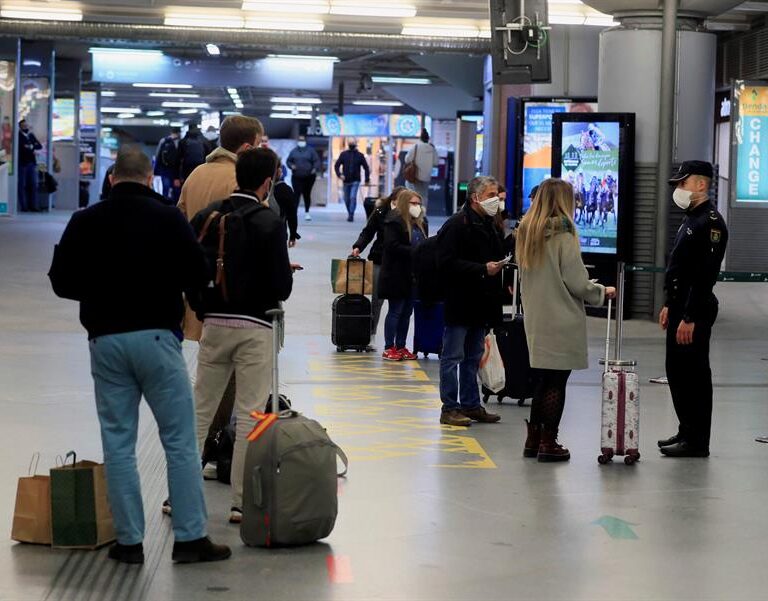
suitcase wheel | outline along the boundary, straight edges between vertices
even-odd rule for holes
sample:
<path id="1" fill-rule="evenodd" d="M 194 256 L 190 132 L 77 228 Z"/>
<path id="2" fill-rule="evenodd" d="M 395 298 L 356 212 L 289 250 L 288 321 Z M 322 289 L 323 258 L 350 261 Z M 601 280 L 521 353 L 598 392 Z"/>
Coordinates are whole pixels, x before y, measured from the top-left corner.
<path id="1" fill-rule="evenodd" d="M 522 399 L 518 399 L 517 403 L 519 407 L 521 407 L 525 406 L 525 400 L 524 398 Z"/>
<path id="2" fill-rule="evenodd" d="M 343 347 L 339 346 L 337 346 L 336 349 L 337 353 L 341 353 L 344 352 L 345 349 Z"/>
<path id="3" fill-rule="evenodd" d="M 425 352 L 422 353 L 424 358 L 427 359 L 429 357 L 429 353 Z"/>
<path id="4" fill-rule="evenodd" d="M 633 465 L 636 461 L 637 460 L 634 456 L 628 455 L 624 457 L 624 461 L 625 465 Z"/>
<path id="5" fill-rule="evenodd" d="M 597 457 L 597 460 L 600 465 L 604 465 L 610 462 L 611 461 L 611 457 L 606 454 L 602 454 Z M 626 460 L 625 461 L 630 458 L 628 457 L 624 459 Z"/>

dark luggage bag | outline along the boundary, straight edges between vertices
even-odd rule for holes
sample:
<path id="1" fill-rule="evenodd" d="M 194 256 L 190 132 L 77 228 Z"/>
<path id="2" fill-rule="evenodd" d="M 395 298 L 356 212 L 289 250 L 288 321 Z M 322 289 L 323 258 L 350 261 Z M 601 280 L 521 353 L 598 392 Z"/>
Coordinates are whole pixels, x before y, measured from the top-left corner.
<path id="1" fill-rule="evenodd" d="M 332 342 L 336 347 L 338 352 L 343 352 L 347 350 L 354 350 L 358 352 L 365 352 L 370 344 L 372 331 L 372 308 L 371 301 L 365 295 L 355 294 L 349 294 L 349 281 L 350 269 L 347 270 L 346 293 L 335 298 L 332 307 Z M 361 261 L 365 267 L 366 262 L 362 259 L 358 259 L 350 256 L 347 261 Z"/>
<path id="2" fill-rule="evenodd" d="M 432 303 L 416 300 L 414 304 L 414 354 L 423 353 L 425 359 L 430 354 L 434 354 L 440 357 L 442 350 L 443 336 L 445 327 L 444 320 L 444 306 L 442 302 Z"/>

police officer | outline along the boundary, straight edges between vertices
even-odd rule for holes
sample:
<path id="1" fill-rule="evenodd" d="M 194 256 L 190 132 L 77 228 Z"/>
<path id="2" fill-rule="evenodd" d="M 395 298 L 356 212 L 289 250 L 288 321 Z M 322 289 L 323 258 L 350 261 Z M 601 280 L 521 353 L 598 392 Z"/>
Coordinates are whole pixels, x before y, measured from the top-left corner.
<path id="1" fill-rule="evenodd" d="M 660 327 L 667 331 L 666 346 L 666 370 L 671 394 L 679 422 L 678 434 L 668 439 L 658 441 L 661 452 L 670 457 L 709 457 L 709 448 L 713 394 L 709 354 L 711 331 L 718 312 L 718 302 L 713 292 L 728 241 L 728 232 L 723 218 L 710 201 L 709 193 L 713 172 L 710 162 L 690 161 L 683 163 L 669 183 L 676 186 L 673 196 L 674 203 L 686 212 L 686 217 L 676 236 L 665 278 L 666 301 L 659 318 Z"/>

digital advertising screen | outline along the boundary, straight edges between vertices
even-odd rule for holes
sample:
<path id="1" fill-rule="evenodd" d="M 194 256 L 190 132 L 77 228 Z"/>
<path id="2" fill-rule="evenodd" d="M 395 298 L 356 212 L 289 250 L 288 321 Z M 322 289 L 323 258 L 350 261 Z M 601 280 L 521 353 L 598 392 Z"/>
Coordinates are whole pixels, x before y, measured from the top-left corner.
<path id="1" fill-rule="evenodd" d="M 595 113 L 590 116 L 575 115 L 559 116 L 554 119 L 553 159 L 552 175 L 570 183 L 574 187 L 575 205 L 574 220 L 578 229 L 582 252 L 601 255 L 619 255 L 627 223 L 631 222 L 632 171 L 634 163 L 633 115 Z"/>
<path id="2" fill-rule="evenodd" d="M 731 160 L 735 162 L 733 171 L 734 201 L 736 206 L 768 207 L 768 85 L 750 84 L 746 82 L 735 82 L 733 94 L 736 116 L 732 132 L 734 149 Z"/>
<path id="3" fill-rule="evenodd" d="M 74 139 L 75 134 L 75 102 L 74 98 L 55 98 L 53 104 L 52 133 L 53 141 Z"/>
<path id="4" fill-rule="evenodd" d="M 551 176 L 552 162 L 552 137 L 553 115 L 564 113 L 593 113 L 597 111 L 597 104 L 594 99 L 524 99 L 522 105 L 521 113 L 522 121 L 522 163 L 521 176 L 522 212 L 526 212 L 530 205 L 530 192 L 537 185 Z"/>

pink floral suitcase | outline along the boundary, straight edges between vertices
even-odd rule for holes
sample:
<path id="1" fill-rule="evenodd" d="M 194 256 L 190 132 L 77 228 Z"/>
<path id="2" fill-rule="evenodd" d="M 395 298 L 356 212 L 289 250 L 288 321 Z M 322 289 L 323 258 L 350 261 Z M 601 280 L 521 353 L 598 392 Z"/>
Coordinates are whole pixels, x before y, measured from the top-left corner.
<path id="1" fill-rule="evenodd" d="M 602 380 L 602 406 L 601 455 L 597 457 L 600 464 L 607 464 L 616 456 L 624 456 L 625 465 L 632 465 L 640 458 L 639 447 L 639 379 L 635 370 L 636 362 L 621 360 L 617 354 L 613 360 L 608 359 L 610 348 L 610 331 L 611 301 L 609 301 L 608 314 L 608 332 L 606 341 L 605 368 Z"/>

